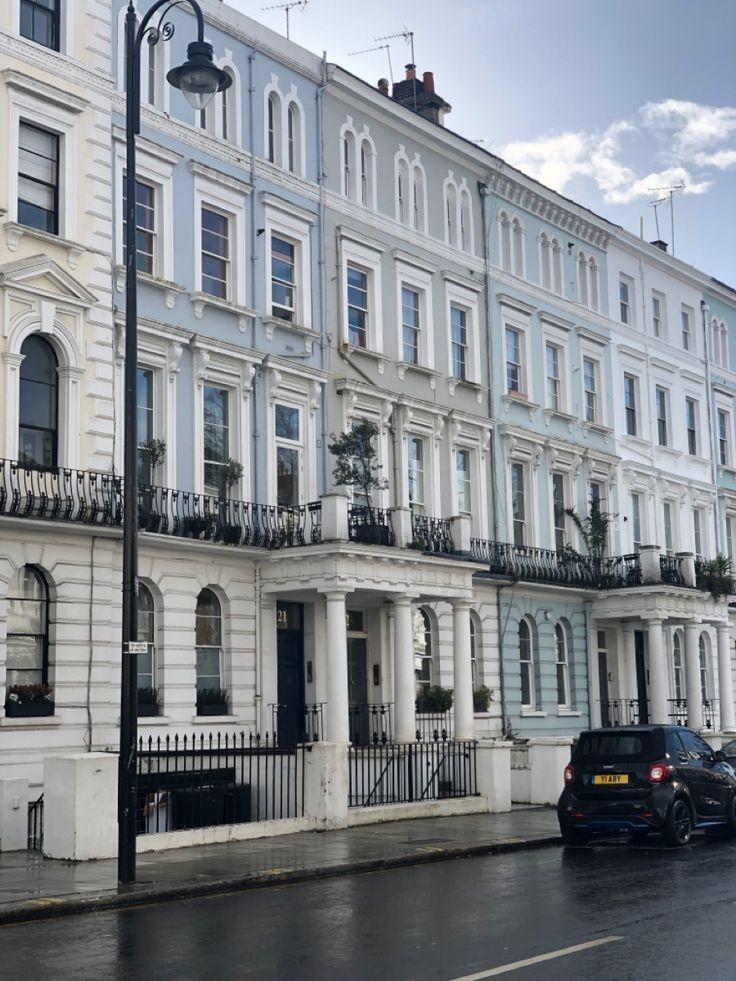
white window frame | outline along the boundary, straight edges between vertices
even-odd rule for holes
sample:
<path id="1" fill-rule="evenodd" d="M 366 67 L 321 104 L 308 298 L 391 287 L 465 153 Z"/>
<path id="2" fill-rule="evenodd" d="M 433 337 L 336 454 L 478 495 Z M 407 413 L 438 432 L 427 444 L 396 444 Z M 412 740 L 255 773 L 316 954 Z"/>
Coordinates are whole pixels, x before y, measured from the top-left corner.
<path id="1" fill-rule="evenodd" d="M 466 323 L 466 362 L 465 383 L 480 385 L 482 380 L 479 319 L 480 311 L 480 291 L 477 287 L 452 278 L 451 274 L 443 273 L 445 285 L 445 295 L 447 334 L 448 380 L 452 395 L 456 385 L 463 381 L 453 376 L 451 308 L 455 306 L 464 310 Z"/>
<path id="2" fill-rule="evenodd" d="M 530 469 L 527 462 L 512 457 L 508 463 L 508 494 L 509 508 L 508 512 L 509 518 L 509 541 L 515 545 L 524 546 L 531 546 L 535 540 L 533 525 L 534 506 L 531 497 L 531 489 L 532 485 Z M 516 543 L 515 526 L 516 522 L 514 517 L 513 502 L 514 495 L 513 484 L 513 467 L 519 467 L 522 476 L 523 512 L 523 520 L 519 523 L 523 524 L 523 542 Z"/>
<path id="3" fill-rule="evenodd" d="M 431 469 L 427 465 L 431 450 L 430 438 L 424 433 L 411 432 L 407 434 L 406 447 L 406 469 L 405 476 L 407 492 L 406 499 L 408 508 L 414 513 L 421 515 L 432 515 L 432 510 L 428 500 L 431 495 Z M 411 499 L 410 493 L 412 482 L 409 476 L 412 472 L 410 446 L 415 441 L 422 445 L 421 455 L 422 459 L 421 480 L 422 499 L 418 503 L 416 511 L 414 511 L 414 503 Z M 428 446 L 430 446 L 430 451 L 428 454 Z"/>
<path id="4" fill-rule="evenodd" d="M 170 111 L 170 87 L 165 78 L 171 66 L 171 45 L 160 41 L 154 47 L 144 41 L 141 46 L 140 59 L 141 102 L 143 109 L 168 115 Z M 125 92 L 126 78 L 126 36 L 125 24 L 127 5 L 121 4 L 118 14 L 117 32 L 116 73 L 116 87 L 119 92 Z M 156 87 L 155 100 L 152 104 L 148 99 L 148 77 L 149 59 L 152 53 L 156 61 Z M 133 0 L 137 11 L 137 26 L 147 11 L 140 12 L 137 0 Z M 63 7 L 72 8 L 74 4 L 66 0 Z M 194 117 L 198 126 L 199 118 L 198 112 Z"/>
<path id="5" fill-rule="evenodd" d="M 600 429 L 607 429 L 609 425 L 606 373 L 606 352 L 603 345 L 595 342 L 590 335 L 581 336 L 579 350 L 579 396 L 581 400 L 580 405 L 579 419 L 584 427 L 592 427 Z M 595 363 L 595 378 L 597 397 L 596 401 L 597 409 L 595 423 L 586 420 L 585 378 L 583 360 L 587 358 Z"/>
<path id="6" fill-rule="evenodd" d="M 707 547 L 707 537 L 705 525 L 705 517 L 706 511 L 702 506 L 694 505 L 692 509 L 692 530 L 693 552 L 697 558 L 701 558 L 705 556 Z"/>
<path id="7" fill-rule="evenodd" d="M 588 425 L 602 425 L 601 368 L 601 361 L 586 351 L 581 358 L 581 379 L 583 400 L 581 417 L 583 422 Z M 590 390 L 587 386 L 585 361 L 592 365 L 592 378 L 594 387 Z M 592 407 L 592 418 L 588 418 L 589 413 L 588 394 L 593 394 Z"/>
<path id="8" fill-rule="evenodd" d="M 339 230 L 339 243 L 342 285 L 342 345 L 355 350 L 382 353 L 384 344 L 383 332 L 381 272 L 382 255 L 386 248 L 382 245 L 351 237 L 347 230 L 343 228 Z M 368 280 L 368 307 L 366 348 L 355 348 L 350 344 L 348 325 L 348 302 L 347 279 L 348 265 L 354 265 L 366 273 Z"/>
<path id="9" fill-rule="evenodd" d="M 727 468 L 733 468 L 733 446 L 732 423 L 732 413 L 726 408 L 720 405 L 716 401 L 716 436 L 718 456 L 717 461 L 720 466 Z M 722 431 L 721 423 L 722 419 L 725 424 Z M 723 452 L 725 446 L 725 461 L 723 458 Z"/>
<path id="10" fill-rule="evenodd" d="M 570 473 L 557 469 L 551 471 L 549 475 L 549 491 L 550 525 L 551 532 L 550 539 L 550 549 L 559 551 L 557 540 L 557 531 L 562 532 L 563 540 L 563 546 L 569 542 L 569 528 L 568 517 L 565 509 L 571 506 L 571 488 Z M 562 525 L 558 525 L 555 505 L 554 480 L 557 476 L 562 480 L 563 502 Z"/>
<path id="11" fill-rule="evenodd" d="M 697 346 L 694 328 L 694 310 L 686 304 L 682 304 L 680 312 L 680 342 L 682 349 L 693 354 L 697 353 Z M 685 328 L 686 321 L 688 326 L 687 332 Z"/>
<path id="12" fill-rule="evenodd" d="M 665 498 L 662 503 L 662 539 L 665 552 L 669 555 L 674 554 L 677 550 L 677 543 L 678 539 L 677 528 L 677 516 L 679 508 L 676 500 Z M 669 523 L 669 543 L 667 533 L 668 527 Z M 669 513 L 669 522 L 666 519 Z"/>
<path id="13" fill-rule="evenodd" d="M 11 32 L 17 36 L 22 43 L 26 43 L 39 50 L 75 57 L 75 4 L 66 0 L 60 0 L 61 5 L 59 16 L 59 51 L 39 44 L 20 35 L 20 0 L 11 0 Z"/>
<path id="14" fill-rule="evenodd" d="M 275 74 L 271 74 L 270 79 L 264 90 L 263 113 L 263 159 L 268 163 L 285 171 L 294 173 L 301 177 L 306 176 L 306 121 L 304 109 L 295 84 L 291 83 L 288 91 L 282 91 L 279 84 L 279 77 Z M 298 145 L 295 149 L 293 170 L 289 166 L 289 152 L 288 111 L 291 104 L 295 107 L 298 118 Z M 270 159 L 269 149 L 270 137 L 269 114 L 269 101 L 272 97 L 274 105 L 273 136 L 273 160 Z M 226 67 L 233 69 L 232 60 L 229 59 Z"/>
<path id="15" fill-rule="evenodd" d="M 650 308 L 652 324 L 652 335 L 658 339 L 663 340 L 667 340 L 667 316 L 666 309 L 667 307 L 665 294 L 653 289 L 651 292 L 651 301 Z M 655 299 L 658 303 L 659 317 L 659 330 L 657 331 L 655 324 L 654 303 Z"/>
<path id="16" fill-rule="evenodd" d="M 208 168 L 200 174 L 198 166 L 195 170 L 194 193 L 194 262 L 195 290 L 191 299 L 215 305 L 246 307 L 245 219 L 247 188 L 243 185 L 243 190 L 238 189 L 239 182 L 219 179 L 217 173 Z M 229 246 L 230 280 L 228 284 L 228 296 L 226 301 L 202 292 L 202 253 L 201 246 L 202 230 L 201 219 L 203 207 L 222 214 L 229 219 Z"/>
<path id="17" fill-rule="evenodd" d="M 268 255 L 264 263 L 266 283 L 266 301 L 267 317 L 281 326 L 301 328 L 311 331 L 312 317 L 310 239 L 310 227 L 316 220 L 316 215 L 270 193 L 262 192 L 261 197 L 264 207 L 265 242 Z M 272 314 L 271 285 L 271 241 L 272 235 L 290 242 L 295 246 L 295 276 L 296 306 L 294 320 L 290 322 L 281 320 Z"/>
<path id="18" fill-rule="evenodd" d="M 501 322 L 503 326 L 503 358 L 499 360 L 502 372 L 502 391 L 507 399 L 520 399 L 524 401 L 533 402 L 533 375 L 530 369 L 529 361 L 530 343 L 530 319 L 509 306 L 502 304 L 501 309 Z M 506 332 L 507 328 L 516 331 L 519 335 L 520 356 L 519 391 L 509 390 L 507 383 Z"/>
<path id="19" fill-rule="evenodd" d="M 276 505 L 277 497 L 276 464 L 275 404 L 286 405 L 300 410 L 301 469 L 299 491 L 302 504 L 316 499 L 316 460 L 314 450 L 318 440 L 315 418 L 320 399 L 320 383 L 307 372 L 296 371 L 290 372 L 280 366 L 267 371 L 266 381 L 268 392 L 268 404 L 266 434 L 266 463 L 268 503 Z"/>
<path id="20" fill-rule="evenodd" d="M 18 224 L 19 143 L 21 122 L 44 129 L 58 137 L 58 231 L 56 235 L 21 225 L 22 234 L 43 239 L 75 239 L 77 234 L 77 222 L 80 209 L 77 204 L 85 175 L 78 173 L 76 164 L 79 114 L 88 106 L 87 102 L 46 83 L 7 68 L 4 74 L 9 96 L 8 116 L 10 129 L 7 149 L 8 187 L 8 221 Z"/>
<path id="21" fill-rule="evenodd" d="M 685 445 L 687 454 L 691 456 L 697 457 L 701 455 L 700 410 L 699 400 L 692 395 L 686 393 L 685 400 L 685 416 L 684 420 L 685 426 Z M 693 425 L 691 430 L 690 424 L 689 411 L 692 405 L 692 421 Z M 694 446 L 691 450 L 690 439 L 691 431 L 693 435 Z"/>
<path id="22" fill-rule="evenodd" d="M 473 447 L 462 444 L 455 444 L 453 448 L 454 463 L 453 474 L 453 514 L 467 516 L 472 518 L 474 505 L 477 499 L 474 492 L 475 452 Z M 466 455 L 468 465 L 466 473 L 467 477 L 463 482 L 467 487 L 470 507 L 461 510 L 459 485 L 460 479 L 460 471 L 458 467 L 458 458 L 461 453 Z"/>
<path id="23" fill-rule="evenodd" d="M 535 654 L 534 629 L 529 619 L 525 616 L 520 619 L 517 629 L 517 642 L 519 646 L 520 686 L 520 700 L 522 712 L 526 709 L 533 711 L 537 704 Z M 528 638 L 528 658 L 521 659 L 520 630 L 522 621 L 526 626 Z M 523 684 L 521 678 L 522 672 L 526 673 L 529 692 L 529 701 L 525 703 L 523 695 Z"/>
<path id="24" fill-rule="evenodd" d="M 670 393 L 668 388 L 664 385 L 660 384 L 656 384 L 654 394 L 654 416 L 656 435 L 656 444 L 660 447 L 672 447 L 672 433 L 670 403 Z M 663 400 L 664 414 L 661 418 L 660 413 L 658 394 L 661 390 L 663 394 Z M 664 422 L 666 439 L 664 443 L 661 440 L 659 429 L 660 421 Z"/>
<path id="25" fill-rule="evenodd" d="M 624 426 L 625 435 L 637 438 L 641 436 L 640 398 L 639 399 L 640 381 L 638 376 L 627 370 L 624 370 L 623 375 L 624 382 L 623 391 Z M 627 405 L 627 381 L 631 382 L 631 391 L 633 399 L 633 406 Z M 633 427 L 634 431 L 630 433 L 629 422 L 629 412 L 633 413 Z"/>
<path id="26" fill-rule="evenodd" d="M 243 465 L 244 470 L 241 479 L 229 492 L 233 499 L 252 500 L 250 449 L 252 383 L 255 372 L 255 362 L 244 353 L 239 356 L 229 349 L 225 350 L 215 341 L 197 334 L 190 344 L 194 355 L 195 388 L 193 394 L 194 416 L 194 459 L 195 491 L 204 494 L 204 384 L 226 389 L 230 392 L 229 411 L 229 455 Z"/>
<path id="27" fill-rule="evenodd" d="M 630 492 L 631 518 L 631 546 L 633 552 L 639 552 L 641 547 L 645 543 L 644 518 L 645 518 L 642 498 L 645 497 L 639 490 L 635 489 Z"/>
<path id="28" fill-rule="evenodd" d="M 570 662 L 570 653 L 568 639 L 568 630 L 562 621 L 558 620 L 555 624 L 555 638 L 557 706 L 558 710 L 570 709 L 571 705 Z M 564 697 L 560 700 L 560 682 L 562 682 L 562 693 Z"/>
<path id="29" fill-rule="evenodd" d="M 619 322 L 633 328 L 636 324 L 635 305 L 635 284 L 633 279 L 626 274 L 620 272 L 618 279 Z M 623 299 L 622 294 L 623 289 L 626 289 L 626 300 Z M 625 310 L 626 316 L 623 315 Z"/>
<path id="30" fill-rule="evenodd" d="M 298 500 L 282 507 L 297 507 L 305 503 L 307 499 L 305 495 L 305 452 L 306 408 L 304 403 L 295 400 L 279 397 L 274 400 L 271 408 L 273 431 L 273 453 L 276 466 L 272 476 L 274 492 L 273 499 L 274 504 L 278 505 L 278 452 L 281 448 L 297 452 L 298 466 Z M 277 410 L 279 406 L 298 412 L 299 439 L 295 440 L 278 435 L 276 429 L 276 420 Z"/>
<path id="31" fill-rule="evenodd" d="M 396 276 L 397 318 L 398 329 L 397 340 L 397 364 L 405 369 L 420 368 L 434 369 L 433 302 L 433 275 L 430 271 L 397 259 L 395 272 Z M 403 287 L 419 293 L 419 330 L 418 363 L 403 361 L 402 292 Z"/>

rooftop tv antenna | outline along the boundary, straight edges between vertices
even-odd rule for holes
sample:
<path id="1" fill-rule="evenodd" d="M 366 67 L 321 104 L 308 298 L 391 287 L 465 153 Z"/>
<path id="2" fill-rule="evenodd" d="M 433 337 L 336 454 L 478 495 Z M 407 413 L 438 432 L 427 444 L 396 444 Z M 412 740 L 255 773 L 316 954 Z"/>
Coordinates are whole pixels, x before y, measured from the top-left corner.
<path id="1" fill-rule="evenodd" d="M 377 46 L 348 53 L 349 56 L 355 56 L 376 51 L 385 50 L 387 54 L 390 80 L 391 80 L 392 85 L 394 81 L 391 58 L 390 51 L 390 46 L 387 42 L 386 44 L 377 45 Z"/>
<path id="2" fill-rule="evenodd" d="M 290 11 L 297 8 L 303 10 L 306 8 L 310 0 L 287 0 L 287 2 L 266 6 L 261 8 L 262 11 L 279 10 L 284 10 L 286 18 L 286 37 L 290 40 Z"/>
<path id="3" fill-rule="evenodd" d="M 660 233 L 658 213 L 657 208 L 662 204 L 668 200 L 667 196 L 661 197 L 653 201 L 649 202 L 649 206 L 653 208 L 655 221 L 656 235 L 658 241 L 660 238 Z"/>
<path id="4" fill-rule="evenodd" d="M 664 192 L 664 197 L 660 199 L 652 205 L 662 203 L 666 200 L 669 201 L 671 224 L 671 254 L 675 256 L 675 229 L 674 218 L 673 197 L 675 192 L 684 190 L 685 186 L 683 182 L 678 184 L 670 186 L 650 188 L 649 191 L 655 191 Z M 658 224 L 657 222 L 657 233 L 659 238 Z M 656 218 L 656 206 L 655 208 L 655 220 Z"/>
<path id="5" fill-rule="evenodd" d="M 389 41 L 400 38 L 409 44 L 411 51 L 411 63 L 415 66 L 414 37 L 414 32 L 404 28 L 404 30 L 391 35 L 374 37 L 374 41 Z M 416 113 L 416 87 L 414 87 L 414 110 Z"/>

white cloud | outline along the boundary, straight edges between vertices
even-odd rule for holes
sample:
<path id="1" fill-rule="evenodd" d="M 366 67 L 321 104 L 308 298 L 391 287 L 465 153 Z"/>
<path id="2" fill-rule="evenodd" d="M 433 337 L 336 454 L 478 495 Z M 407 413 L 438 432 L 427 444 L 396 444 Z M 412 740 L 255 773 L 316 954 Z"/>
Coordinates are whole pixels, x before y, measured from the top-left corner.
<path id="1" fill-rule="evenodd" d="M 510 163 L 561 193 L 576 178 L 585 177 L 593 180 L 607 203 L 626 204 L 640 198 L 652 198 L 653 188 L 684 184 L 684 194 L 704 195 L 713 185 L 709 169 L 724 170 L 736 166 L 736 149 L 729 145 L 736 137 L 736 108 L 703 106 L 696 103 L 670 99 L 657 103 L 647 103 L 639 112 L 643 128 L 626 119 L 613 121 L 604 131 L 565 132 L 531 141 L 514 142 L 505 147 L 502 154 Z M 661 168 L 644 173 L 626 161 L 635 152 L 639 160 L 643 153 L 666 164 Z"/>

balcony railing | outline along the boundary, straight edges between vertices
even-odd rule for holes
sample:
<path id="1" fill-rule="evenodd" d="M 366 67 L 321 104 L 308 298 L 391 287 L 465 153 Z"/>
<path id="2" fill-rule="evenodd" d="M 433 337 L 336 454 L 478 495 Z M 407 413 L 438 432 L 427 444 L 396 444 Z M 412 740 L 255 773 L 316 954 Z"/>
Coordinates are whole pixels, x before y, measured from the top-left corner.
<path id="1" fill-rule="evenodd" d="M 320 543 L 322 506 L 320 501 L 294 507 L 271 506 L 226 499 L 153 485 L 140 485 L 138 491 L 138 524 L 142 531 L 177 537 L 272 549 Z M 113 474 L 64 468 L 39 468 L 0 458 L 0 516 L 5 516 L 93 525 L 120 526 L 123 520 L 122 477 Z"/>
<path id="2" fill-rule="evenodd" d="M 388 743 L 392 742 L 392 704 L 364 703 L 366 704 L 351 704 L 348 709 L 349 729 L 349 737 L 352 744 L 357 745 Z"/>
<path id="3" fill-rule="evenodd" d="M 392 546 L 396 543 L 390 513 L 386 510 L 365 505 L 350 505 L 348 512 L 348 537 L 350 541 L 366 544 Z"/>
<path id="4" fill-rule="evenodd" d="M 138 492 L 139 527 L 143 530 L 158 534 L 243 546 L 263 547 L 273 549 L 319 543 L 321 539 L 321 501 L 293 507 L 265 505 L 221 498 L 153 485 L 140 485 Z"/>
<path id="5" fill-rule="evenodd" d="M 670 719 L 674 724 L 686 726 L 689 726 L 688 714 L 687 699 L 681 698 L 679 699 L 668 699 L 668 714 Z M 702 704 L 702 717 L 703 727 L 711 731 L 715 731 L 717 727 L 717 699 L 703 699 Z"/>
<path id="6" fill-rule="evenodd" d="M 122 491 L 121 478 L 112 474 L 66 468 L 47 469 L 31 467 L 15 461 L 0 458 L 0 515 L 6 516 L 97 525 L 115 526 L 122 524 Z"/>
<path id="7" fill-rule="evenodd" d="M 641 584 L 642 576 L 639 555 L 634 553 L 627 555 L 596 558 L 580 555 L 571 550 L 552 550 L 473 538 L 470 543 L 473 557 L 479 561 L 488 563 L 492 574 L 508 576 L 516 580 L 535 581 L 577 587 L 600 589 L 622 588 Z"/>
<path id="8" fill-rule="evenodd" d="M 412 533 L 414 543 L 423 547 L 425 551 L 441 554 L 452 554 L 455 550 L 451 529 L 452 523 L 450 519 L 435 518 L 412 512 Z"/>
<path id="9" fill-rule="evenodd" d="M 601 701 L 601 721 L 603 726 L 636 725 L 642 723 L 642 713 L 639 699 L 611 699 Z"/>
<path id="10" fill-rule="evenodd" d="M 660 564 L 661 582 L 671 585 L 684 586 L 684 581 L 681 573 L 680 564 L 680 559 L 675 556 L 669 555 L 660 555 L 659 560 Z"/>

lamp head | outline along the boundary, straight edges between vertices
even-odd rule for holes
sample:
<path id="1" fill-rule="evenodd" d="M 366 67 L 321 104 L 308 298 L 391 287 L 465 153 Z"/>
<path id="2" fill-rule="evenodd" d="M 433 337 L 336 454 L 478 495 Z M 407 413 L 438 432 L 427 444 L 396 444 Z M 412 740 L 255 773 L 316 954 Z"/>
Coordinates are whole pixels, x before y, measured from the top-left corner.
<path id="1" fill-rule="evenodd" d="M 214 64 L 212 45 L 204 41 L 196 41 L 189 44 L 187 50 L 187 61 L 182 65 L 171 69 L 167 74 L 167 80 L 174 87 L 180 89 L 194 110 L 202 110 L 208 105 L 216 93 L 230 87 L 232 78 Z"/>

